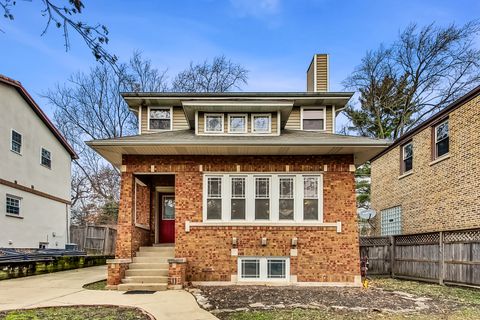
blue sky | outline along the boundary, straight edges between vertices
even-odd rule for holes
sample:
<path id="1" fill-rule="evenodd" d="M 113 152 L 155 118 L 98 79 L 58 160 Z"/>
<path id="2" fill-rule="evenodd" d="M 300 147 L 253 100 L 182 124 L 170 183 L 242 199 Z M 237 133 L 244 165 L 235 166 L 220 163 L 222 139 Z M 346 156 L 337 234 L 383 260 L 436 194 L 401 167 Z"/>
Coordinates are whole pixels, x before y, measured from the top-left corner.
<path id="1" fill-rule="evenodd" d="M 223 54 L 250 70 L 249 83 L 243 91 L 304 91 L 306 86 L 305 73 L 313 53 L 330 53 L 330 90 L 342 90 L 341 81 L 349 74 L 368 50 L 376 48 L 379 44 L 392 42 L 403 28 L 413 21 L 422 26 L 434 21 L 441 25 L 452 23 L 462 24 L 470 20 L 480 18 L 480 1 L 404 0 L 400 1 L 360 0 L 347 1 L 323 0 L 226 0 L 222 1 L 206 0 L 178 1 L 139 0 L 131 1 L 84 0 L 85 6 L 83 19 L 92 24 L 99 22 L 108 26 L 110 33 L 110 43 L 108 49 L 119 56 L 121 60 L 127 60 L 133 50 L 138 49 L 160 69 L 167 69 L 171 77 L 188 65 L 190 61 L 201 61 Z M 0 20 L 0 42 L 1 46 L 0 73 L 21 81 L 48 114 L 52 116 L 52 110 L 39 95 L 58 83 L 63 83 L 71 73 L 88 70 L 95 62 L 93 57 L 79 37 L 72 33 L 72 50 L 65 52 L 61 30 L 51 28 L 45 36 L 39 37 L 46 21 L 40 14 L 40 1 L 18 1 L 13 12 L 16 16 L 14 21 Z"/>

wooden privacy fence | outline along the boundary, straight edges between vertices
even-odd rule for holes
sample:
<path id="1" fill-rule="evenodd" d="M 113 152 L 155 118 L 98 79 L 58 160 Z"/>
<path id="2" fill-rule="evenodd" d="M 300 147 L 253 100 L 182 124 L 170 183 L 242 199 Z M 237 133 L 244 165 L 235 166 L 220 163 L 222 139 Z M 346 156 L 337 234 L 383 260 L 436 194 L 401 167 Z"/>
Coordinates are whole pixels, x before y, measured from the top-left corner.
<path id="1" fill-rule="evenodd" d="M 395 278 L 400 278 L 449 284 L 480 286 L 480 229 L 465 230 L 382 237 L 360 237 L 360 254 L 362 258 L 367 256 L 369 261 L 368 274 L 373 275 L 388 274 Z"/>
<path id="2" fill-rule="evenodd" d="M 70 226 L 70 242 L 78 245 L 78 249 L 85 251 L 89 254 L 102 255 L 115 255 L 116 227 L 107 225 L 86 225 L 84 226 Z"/>

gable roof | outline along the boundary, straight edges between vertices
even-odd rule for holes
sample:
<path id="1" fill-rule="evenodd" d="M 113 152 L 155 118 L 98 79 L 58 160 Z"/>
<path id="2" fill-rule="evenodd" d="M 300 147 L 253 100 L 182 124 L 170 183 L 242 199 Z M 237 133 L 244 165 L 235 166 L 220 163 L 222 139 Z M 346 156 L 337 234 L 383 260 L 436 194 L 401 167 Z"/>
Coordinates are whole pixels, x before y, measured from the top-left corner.
<path id="1" fill-rule="evenodd" d="M 404 134 L 398 138 L 387 148 L 371 159 L 370 161 L 373 161 L 379 158 L 394 148 L 407 142 L 416 134 L 425 129 L 442 120 L 447 117 L 449 113 L 460 107 L 474 98 L 480 94 L 480 85 L 479 85 L 437 113 Z"/>
<path id="2" fill-rule="evenodd" d="M 67 151 L 71 155 L 72 159 L 79 159 L 76 153 L 63 136 L 46 115 L 23 86 L 20 82 L 0 74 L 0 82 L 5 84 L 11 86 L 17 90 L 17 91 L 33 110 L 57 139 Z"/>
<path id="3" fill-rule="evenodd" d="M 187 129 L 146 134 L 110 139 L 88 141 L 87 144 L 109 161 L 116 166 L 120 165 L 123 154 L 153 155 L 157 154 L 172 155 L 269 155 L 280 154 L 303 155 L 316 155 L 353 154 L 355 158 L 355 164 L 361 164 L 380 152 L 389 145 L 391 141 L 355 136 L 350 136 L 335 134 L 296 130 L 283 130 L 281 135 L 277 136 L 209 136 L 196 135 L 194 130 Z"/>

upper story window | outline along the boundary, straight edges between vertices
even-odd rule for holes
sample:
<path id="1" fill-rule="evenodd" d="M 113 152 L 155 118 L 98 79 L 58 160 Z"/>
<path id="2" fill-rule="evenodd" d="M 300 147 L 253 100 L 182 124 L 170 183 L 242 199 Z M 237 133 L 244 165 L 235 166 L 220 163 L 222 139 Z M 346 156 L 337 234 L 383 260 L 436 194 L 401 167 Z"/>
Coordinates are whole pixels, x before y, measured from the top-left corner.
<path id="1" fill-rule="evenodd" d="M 51 168 L 51 152 L 44 148 L 41 148 L 41 165 L 42 165 L 48 168 Z"/>
<path id="2" fill-rule="evenodd" d="M 247 131 L 247 115 L 245 114 L 229 114 L 228 117 L 228 132 L 231 133 L 246 133 Z"/>
<path id="3" fill-rule="evenodd" d="M 22 135 L 14 130 L 12 130 L 11 133 L 11 151 L 15 152 L 16 153 L 21 154 L 22 144 Z"/>
<path id="4" fill-rule="evenodd" d="M 325 130 L 325 108 L 302 108 L 301 114 L 302 118 L 302 130 L 307 130 L 318 131 Z"/>
<path id="5" fill-rule="evenodd" d="M 448 120 L 446 120 L 436 126 L 435 125 L 434 132 L 435 136 L 434 139 L 435 143 L 434 150 L 434 154 L 435 158 L 441 157 L 442 156 L 448 154 L 449 150 L 449 127 Z"/>
<path id="6" fill-rule="evenodd" d="M 222 114 L 205 114 L 205 126 L 204 131 L 208 133 L 223 133 L 224 131 L 224 115 Z"/>
<path id="7" fill-rule="evenodd" d="M 20 215 L 20 204 L 21 198 L 7 194 L 6 197 L 6 212 L 7 214 Z"/>
<path id="8" fill-rule="evenodd" d="M 402 146 L 402 163 L 401 174 L 406 173 L 412 170 L 413 168 L 413 142 L 409 142 Z"/>
<path id="9" fill-rule="evenodd" d="M 255 133 L 270 133 L 271 131 L 271 114 L 252 114 L 252 132 Z"/>
<path id="10" fill-rule="evenodd" d="M 150 106 L 149 111 L 149 130 L 171 130 L 172 124 L 172 109 L 170 108 L 151 108 Z"/>

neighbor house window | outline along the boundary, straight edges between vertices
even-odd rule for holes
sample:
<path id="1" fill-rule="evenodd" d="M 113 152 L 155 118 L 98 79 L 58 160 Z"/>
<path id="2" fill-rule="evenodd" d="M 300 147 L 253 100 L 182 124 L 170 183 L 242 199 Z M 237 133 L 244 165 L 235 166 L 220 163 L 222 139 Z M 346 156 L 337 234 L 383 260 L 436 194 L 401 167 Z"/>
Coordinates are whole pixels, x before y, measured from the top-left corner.
<path id="1" fill-rule="evenodd" d="M 12 130 L 11 133 L 11 150 L 16 153 L 21 154 L 22 142 L 22 135 L 14 130 Z"/>
<path id="2" fill-rule="evenodd" d="M 149 129 L 152 130 L 171 130 L 172 116 L 172 112 L 171 108 L 150 108 L 149 111 Z"/>
<path id="3" fill-rule="evenodd" d="M 255 133 L 270 133 L 271 131 L 271 115 L 269 114 L 252 114 L 252 131 Z"/>
<path id="4" fill-rule="evenodd" d="M 245 219 L 246 205 L 245 193 L 246 179 L 245 177 L 232 177 L 231 180 L 232 193 L 231 196 L 231 220 Z"/>
<path id="5" fill-rule="evenodd" d="M 302 109 L 302 129 L 305 130 L 313 130 L 317 131 L 321 130 L 325 130 L 325 109 L 323 108 L 311 108 L 307 109 Z"/>
<path id="6" fill-rule="evenodd" d="M 247 115 L 241 115 L 231 114 L 233 115 L 228 115 L 228 129 L 229 133 L 246 133 L 247 131 Z"/>
<path id="7" fill-rule="evenodd" d="M 205 174 L 203 178 L 203 221 L 218 220 L 235 223 L 237 221 L 256 223 L 261 224 L 267 222 L 298 223 L 303 221 L 314 222 L 323 222 L 323 182 L 322 175 L 313 173 L 307 174 L 294 174 L 249 173 L 233 172 L 224 174 Z"/>
<path id="8" fill-rule="evenodd" d="M 380 211 L 381 219 L 381 235 L 384 236 L 396 235 L 401 234 L 401 206 L 397 206 L 391 208 L 385 209 Z"/>
<path id="9" fill-rule="evenodd" d="M 304 179 L 304 194 L 303 215 L 305 220 L 318 220 L 319 208 L 319 195 L 318 188 L 319 190 L 318 176 L 305 176 Z"/>
<path id="10" fill-rule="evenodd" d="M 19 215 L 20 213 L 20 204 L 21 198 L 19 197 L 14 196 L 6 194 L 6 213 L 8 214 Z"/>
<path id="11" fill-rule="evenodd" d="M 51 152 L 44 148 L 41 148 L 41 164 L 46 167 L 49 168 L 51 168 Z"/>
<path id="12" fill-rule="evenodd" d="M 439 124 L 434 128 L 435 138 L 435 158 L 441 157 L 442 156 L 448 154 L 449 150 L 449 127 L 448 120 L 445 121 Z"/>
<path id="13" fill-rule="evenodd" d="M 279 180 L 279 220 L 294 220 L 294 184 L 295 180 L 294 177 L 280 177 Z"/>
<path id="14" fill-rule="evenodd" d="M 204 131 L 210 133 L 223 133 L 224 131 L 224 115 L 222 114 L 205 114 L 205 127 Z"/>
<path id="15" fill-rule="evenodd" d="M 287 257 L 239 257 L 238 261 L 239 279 L 241 281 L 289 281 L 290 265 L 290 259 Z"/>
<path id="16" fill-rule="evenodd" d="M 413 144 L 414 143 L 410 142 L 402 146 L 402 173 L 410 172 L 413 168 Z"/>
<path id="17" fill-rule="evenodd" d="M 255 177 L 255 220 L 268 220 L 270 216 L 270 177 Z"/>
<path id="18" fill-rule="evenodd" d="M 222 177 L 208 177 L 207 180 L 207 219 L 222 219 Z"/>

